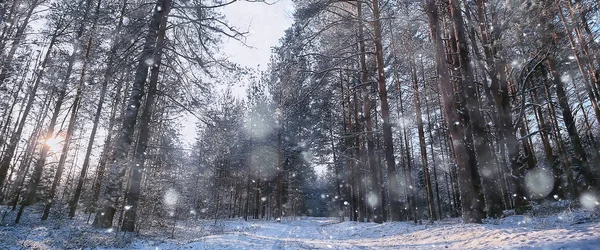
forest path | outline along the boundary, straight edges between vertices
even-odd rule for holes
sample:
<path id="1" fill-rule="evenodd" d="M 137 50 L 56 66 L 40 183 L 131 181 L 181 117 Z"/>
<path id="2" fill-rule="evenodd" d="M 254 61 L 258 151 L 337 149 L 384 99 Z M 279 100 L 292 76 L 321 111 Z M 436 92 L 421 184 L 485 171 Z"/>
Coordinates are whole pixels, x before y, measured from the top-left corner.
<path id="1" fill-rule="evenodd" d="M 572 223 L 579 218 L 569 218 L 570 222 L 559 216 L 541 220 L 525 216 L 514 216 L 495 223 L 477 224 L 463 224 L 455 219 L 440 221 L 433 225 L 416 225 L 412 223 L 402 222 L 377 224 L 373 223 L 362 223 L 349 221 L 341 222 L 336 218 L 311 218 L 287 219 L 280 222 L 268 221 L 254 221 L 242 222 L 251 225 L 248 230 L 204 237 L 202 241 L 189 243 L 176 249 L 192 248 L 197 249 L 356 249 L 492 249 L 496 248 L 523 249 L 596 249 L 600 242 L 600 221 L 593 221 L 580 224 Z"/>
<path id="2" fill-rule="evenodd" d="M 228 220 L 203 220 L 178 224 L 173 238 L 162 230 L 137 236 L 129 235 L 125 238 L 116 239 L 114 230 L 99 230 L 85 224 L 83 220 L 68 221 L 57 229 L 51 221 L 39 224 L 38 217 L 32 217 L 23 224 L 12 226 L 0 226 L 0 249 L 19 249 L 23 246 L 29 249 L 78 249 L 83 246 L 87 249 L 158 249 L 162 250 L 181 249 L 256 249 L 260 250 L 297 249 L 600 249 L 600 217 L 595 213 L 580 210 L 563 212 L 559 214 L 538 217 L 518 215 L 496 220 L 488 220 L 483 224 L 462 224 L 459 219 L 447 219 L 430 224 L 416 225 L 411 222 L 364 223 L 351 221 L 339 222 L 339 218 L 314 218 L 308 217 L 286 218 L 280 222 L 271 221 L 234 219 Z M 105 247 L 122 240 L 132 240 L 124 245 Z"/>
<path id="3" fill-rule="evenodd" d="M 333 241 L 327 229 L 328 226 L 333 225 L 339 222 L 336 218 L 302 218 L 290 219 L 286 218 L 280 222 L 270 221 L 232 221 L 222 222 L 224 228 L 232 229 L 237 228 L 232 231 L 225 229 L 226 233 L 206 236 L 196 241 L 175 248 L 178 249 L 270 249 L 274 250 L 285 249 L 320 249 L 339 248 L 341 245 L 344 248 L 352 248 L 352 245 L 344 244 L 340 241 Z M 169 246 L 162 245 L 158 249 L 174 249 Z"/>
<path id="4" fill-rule="evenodd" d="M 326 236 L 322 234 L 320 228 L 324 225 L 331 223 L 331 219 L 323 218 L 313 218 L 310 220 L 292 220 L 266 224 L 264 228 L 257 230 L 254 234 L 255 236 L 268 238 L 272 237 L 275 241 L 272 248 L 273 250 L 280 249 L 284 249 L 298 247 L 309 247 L 304 244 L 305 240 L 326 239 Z M 253 235 L 247 235 L 251 237 Z"/>

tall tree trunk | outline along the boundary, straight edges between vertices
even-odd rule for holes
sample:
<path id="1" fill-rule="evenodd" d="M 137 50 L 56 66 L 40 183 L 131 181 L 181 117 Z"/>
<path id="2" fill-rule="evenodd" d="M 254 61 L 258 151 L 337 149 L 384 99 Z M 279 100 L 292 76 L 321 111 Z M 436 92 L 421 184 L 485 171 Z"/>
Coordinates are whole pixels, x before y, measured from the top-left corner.
<path id="1" fill-rule="evenodd" d="M 357 108 L 357 104 L 351 101 L 352 99 L 356 101 L 357 97 L 356 90 L 352 91 L 355 87 L 351 85 L 351 81 L 347 81 L 347 89 L 348 95 L 347 99 L 348 113 L 348 122 L 347 126 L 348 142 L 348 148 L 353 149 L 357 139 L 357 135 L 350 136 L 354 132 L 356 132 L 353 125 L 353 118 Z M 348 157 L 349 161 L 350 173 L 348 181 L 349 182 L 350 218 L 351 221 L 357 221 L 357 205 L 355 191 L 356 193 L 354 177 L 355 177 L 357 158 L 355 158 L 356 150 L 348 150 Z"/>
<path id="2" fill-rule="evenodd" d="M 403 150 L 405 162 L 404 161 L 405 170 L 402 172 L 405 177 L 405 182 L 408 187 L 406 193 L 408 201 L 408 206 L 410 207 L 409 212 L 413 219 L 414 223 L 418 223 L 419 217 L 418 207 L 417 200 L 417 192 L 416 187 L 414 183 L 413 176 L 413 157 L 411 153 L 412 149 L 408 137 L 408 131 L 407 126 L 403 120 L 402 128 L 403 144 L 400 145 Z M 399 101 L 400 106 L 399 111 L 402 117 L 406 116 L 403 100 L 404 99 L 400 98 Z M 402 93 L 398 85 L 399 96 L 402 97 Z"/>
<path id="3" fill-rule="evenodd" d="M 396 109 L 398 118 L 401 120 L 399 135 L 401 139 L 399 144 L 402 157 L 400 158 L 402 167 L 401 171 L 404 181 L 404 191 L 406 198 L 406 202 L 404 211 L 406 214 L 406 220 L 414 219 L 414 222 L 417 223 L 414 186 L 412 176 L 412 161 L 410 153 L 409 144 L 408 146 L 406 123 L 404 118 L 405 114 L 403 97 L 401 85 L 399 78 L 397 67 L 398 63 L 395 57 L 394 60 L 394 82 L 396 83 L 397 95 Z M 388 187 L 390 190 L 390 196 L 394 195 L 398 195 L 401 191 L 394 189 L 400 185 L 397 173 L 392 173 L 388 168 Z M 393 217 L 391 221 L 395 221 Z"/>
<path id="4" fill-rule="evenodd" d="M 437 171 L 436 156 L 434 150 L 434 145 L 433 140 L 434 142 L 433 130 L 431 124 L 431 120 L 427 94 L 426 87 L 427 87 L 426 82 L 423 63 L 423 57 L 420 58 L 421 64 L 421 78 L 423 82 L 425 99 L 425 106 L 427 117 L 428 135 L 430 139 L 430 148 L 432 159 L 432 167 L 434 176 L 434 180 L 436 197 L 438 211 L 437 216 L 438 219 L 441 220 L 443 219 L 442 210 L 442 202 L 440 197 L 439 182 Z M 450 199 L 450 195 L 449 196 Z"/>
<path id="5" fill-rule="evenodd" d="M 14 132 L 13 127 L 18 128 L 19 124 L 19 119 L 23 112 L 25 108 L 25 104 L 28 98 L 29 93 L 26 90 L 23 97 L 19 103 L 19 94 L 22 89 L 26 81 L 27 74 L 29 73 L 29 70 L 24 70 L 22 77 L 18 84 L 14 85 L 13 89 L 9 95 L 11 98 L 6 99 L 12 99 L 10 107 L 0 119 L 5 120 L 3 125 L 0 121 L 0 152 L 4 152 L 5 144 L 5 138 L 9 133 Z M 4 193 L 5 188 L 8 188 L 8 182 L 4 187 L 0 185 L 0 204 L 4 203 L 3 202 L 5 191 Z M 16 123 L 12 126 L 13 111 L 18 105 L 19 111 L 16 117 Z M 10 169 L 10 173 L 6 179 L 10 181 L 15 168 L 15 165 Z M 29 69 L 31 60 L 26 63 L 26 68 Z M 2 153 L 0 153 L 0 159 L 2 159 Z M 39 62 L 36 61 L 35 65 L 37 66 Z M 41 53 L 39 55 L 41 58 Z"/>
<path id="6" fill-rule="evenodd" d="M 509 159 L 509 163 L 513 172 L 513 183 L 516 187 L 516 207 L 518 212 L 525 211 L 528 203 L 523 198 L 525 195 L 523 189 L 523 173 L 517 163 L 519 153 L 518 148 L 518 142 L 515 134 L 513 131 L 513 124 L 512 120 L 508 86 L 503 69 L 503 63 L 502 59 L 498 59 L 497 54 L 500 45 L 496 41 L 497 37 L 489 30 L 488 21 L 486 17 L 486 0 L 477 0 L 477 2 L 479 25 L 485 58 L 487 74 L 490 78 L 490 90 L 498 115 L 498 122 L 497 126 L 499 134 L 499 147 L 507 146 Z M 488 201 L 485 206 L 489 206 L 488 210 L 493 210 L 492 214 L 495 216 L 501 215 L 502 211 L 499 202 L 496 207 Z"/>
<path id="7" fill-rule="evenodd" d="M 70 143 L 71 138 L 73 134 L 75 128 L 78 109 L 79 104 L 82 91 L 81 86 L 78 86 L 77 93 L 75 99 L 70 112 L 69 124 L 64 138 L 63 147 L 60 156 L 59 160 L 50 191 L 48 195 L 41 219 L 44 220 L 48 219 L 50 209 L 54 201 L 54 197 L 59 184 L 60 184 L 61 179 L 69 149 Z"/>
<path id="8" fill-rule="evenodd" d="M 370 85 L 368 77 L 366 58 L 366 52 L 363 31 L 363 26 L 362 22 L 358 22 L 358 30 L 360 66 L 360 70 L 363 99 L 364 128 L 366 136 L 367 154 L 368 164 L 370 168 L 371 175 L 368 182 L 370 185 L 370 193 L 367 194 L 368 200 L 370 200 L 369 205 L 373 211 L 374 222 L 379 223 L 383 223 L 383 213 L 381 213 L 382 203 L 377 197 L 381 194 L 379 183 L 377 165 L 375 159 L 375 147 L 371 114 L 372 106 L 371 108 L 370 89 Z M 362 11 L 362 2 L 357 2 L 357 11 L 358 19 L 361 20 L 363 16 Z"/>
<path id="9" fill-rule="evenodd" d="M 359 111 L 359 104 L 358 91 L 353 91 L 354 125 L 355 140 L 354 145 L 355 150 L 354 154 L 355 160 L 353 161 L 352 186 L 353 193 L 352 197 L 353 203 L 354 221 L 362 221 L 363 219 L 362 209 L 363 211 L 361 191 L 362 190 L 361 183 L 361 146 L 360 134 Z M 355 90 L 357 87 L 355 85 Z"/>
<path id="10" fill-rule="evenodd" d="M 451 78 L 451 82 L 455 91 L 456 91 L 455 100 L 457 107 L 457 112 L 464 128 L 464 144 L 466 145 L 466 149 L 468 164 L 472 166 L 479 166 L 476 151 L 474 147 L 473 128 L 471 124 L 471 114 L 468 109 L 466 88 L 463 83 L 463 70 L 461 66 L 459 51 L 459 44 L 455 27 L 452 23 L 451 14 L 443 17 L 443 23 L 446 30 L 445 35 L 448 37 L 446 47 L 446 56 L 450 66 L 449 71 L 453 78 Z M 480 203 L 479 210 L 482 215 L 485 211 L 482 205 L 485 200 L 479 169 L 476 167 L 471 168 L 472 181 L 477 196 L 476 201 Z M 448 23 L 448 18 L 450 18 L 450 23 Z"/>
<path id="11" fill-rule="evenodd" d="M 565 170 L 556 173 L 560 173 L 562 172 L 566 173 L 566 182 L 564 186 L 567 190 L 568 198 L 575 198 L 575 192 L 577 188 L 573 177 L 573 173 L 571 165 L 572 160 L 567 156 L 566 152 L 566 148 L 561 134 L 561 130 L 559 126 L 555 108 L 554 109 L 554 104 L 548 81 L 548 79 L 544 79 L 543 85 L 545 90 L 546 100 L 550 121 L 552 128 L 554 142 L 557 147 L 559 153 L 559 157 L 564 164 Z"/>
<path id="12" fill-rule="evenodd" d="M 260 217 L 261 199 L 260 195 L 261 195 L 260 189 L 261 187 L 261 181 L 260 176 L 257 176 L 257 180 L 256 182 L 254 195 L 255 201 L 254 200 L 255 206 L 254 215 L 254 219 L 259 219 Z"/>
<path id="13" fill-rule="evenodd" d="M 148 91 L 145 104 L 141 116 L 138 139 L 134 156 L 132 172 L 130 179 L 130 184 L 127 192 L 125 204 L 130 208 L 125 210 L 122 231 L 134 232 L 135 224 L 139 202 L 141 187 L 140 185 L 144 168 L 145 158 L 145 154 L 150 134 L 150 127 L 152 115 L 155 104 L 155 97 L 157 93 L 159 72 L 162 60 L 162 51 L 164 44 L 168 16 L 171 6 L 170 0 L 164 0 L 162 7 L 162 13 L 160 27 L 158 31 L 158 35 L 154 52 L 154 64 L 151 70 L 151 74 L 148 87 Z"/>
<path id="14" fill-rule="evenodd" d="M 348 183 L 353 183 L 347 177 L 351 178 L 352 170 L 352 166 L 353 160 L 351 148 L 352 148 L 353 138 L 350 134 L 350 132 L 352 129 L 352 112 L 350 100 L 351 99 L 350 86 L 350 81 L 346 80 L 345 87 L 343 81 L 339 82 L 342 84 L 341 89 L 342 95 L 343 121 L 343 133 L 344 137 L 342 150 L 340 151 L 344 152 L 345 162 L 345 167 L 342 172 L 344 178 L 340 184 L 345 183 L 344 190 L 349 190 L 344 193 L 344 197 L 340 196 L 341 212 L 346 209 L 342 207 L 347 204 L 346 202 L 352 200 L 352 189 L 348 187 Z M 348 214 L 350 220 L 353 220 L 353 211 L 351 205 L 349 216 Z M 347 168 L 350 168 L 350 174 L 349 176 Z M 343 95 L 345 88 L 347 95 Z M 338 176 L 338 178 L 342 178 L 342 176 Z M 343 198 L 345 201 L 341 202 Z"/>
<path id="15" fill-rule="evenodd" d="M 112 75 L 115 70 L 114 61 L 120 41 L 119 36 L 121 30 L 123 19 L 127 4 L 127 0 L 125 0 L 122 5 L 120 18 L 114 33 L 118 37 L 111 46 L 108 56 L 106 67 L 101 85 L 100 95 L 97 107 L 94 116 L 93 124 L 82 167 L 74 193 L 74 197 L 69 201 L 69 217 L 73 218 L 75 215 L 77 207 L 82 191 L 85 178 L 89 165 L 95 138 L 99 124 L 99 120 L 101 115 L 108 87 L 108 82 L 112 79 Z M 101 5 L 101 0 L 98 0 L 98 3 L 96 11 L 96 15 L 98 15 L 98 11 Z M 92 36 L 88 43 L 88 54 L 92 41 Z M 108 140 L 106 144 L 109 144 Z M 83 80 L 82 76 L 81 80 Z"/>
<path id="16" fill-rule="evenodd" d="M 249 170 L 247 174 L 246 189 L 246 194 L 244 208 L 244 220 L 246 221 L 248 220 L 249 210 L 250 191 L 251 179 L 250 171 Z"/>
<path id="17" fill-rule="evenodd" d="M 336 149 L 334 140 L 333 139 L 333 124 L 331 124 L 329 128 L 329 132 L 331 139 L 331 145 L 333 161 L 333 165 L 335 178 L 336 192 L 336 197 L 338 197 L 334 200 L 337 202 L 338 206 L 338 210 L 337 214 L 340 218 L 342 222 L 344 220 L 343 209 L 343 201 L 340 188 L 341 183 L 340 182 L 340 175 L 339 171 L 338 166 L 339 157 L 337 157 Z M 330 110 L 330 115 L 333 116 L 331 113 L 332 113 Z M 342 86 L 342 92 L 343 90 L 343 84 Z M 343 109 L 342 112 L 346 112 Z M 343 99 L 343 95 L 342 98 Z"/>
<path id="18" fill-rule="evenodd" d="M 575 167 L 574 171 L 582 176 L 584 183 L 577 183 L 576 186 L 591 188 L 598 188 L 598 182 L 594 173 L 589 166 L 588 157 L 583 146 L 578 132 L 576 128 L 574 117 L 570 108 L 569 100 L 567 98 L 564 86 L 564 84 L 561 79 L 561 74 L 557 71 L 556 60 L 553 54 L 550 54 L 546 60 L 547 68 L 554 84 L 556 88 L 556 92 L 559 106 L 562 111 L 564 125 L 567 129 L 569 137 L 573 146 L 575 157 L 573 158 Z M 556 29 L 550 20 L 555 18 L 556 11 L 560 11 L 556 7 L 553 2 L 545 2 L 539 6 L 540 10 L 544 10 L 542 16 L 542 21 L 546 20 L 542 36 L 542 42 L 552 48 L 556 46 L 557 42 L 554 38 L 561 37 L 556 33 Z"/>
<path id="19" fill-rule="evenodd" d="M 374 18 L 373 23 L 375 51 L 375 56 L 377 67 L 377 78 L 379 93 L 381 112 L 383 123 L 382 125 L 383 129 L 384 151 L 386 165 L 389 172 L 396 173 L 396 165 L 394 157 L 393 141 L 389 110 L 388 98 L 386 80 L 384 68 L 385 66 L 382 38 L 382 29 L 381 24 L 380 9 L 378 0 L 372 0 L 372 9 Z M 399 220 L 400 218 L 398 211 L 400 205 L 396 196 L 390 196 L 390 205 L 389 209 L 392 219 Z"/>
<path id="20" fill-rule="evenodd" d="M 435 207 L 431 182 L 430 177 L 429 169 L 429 165 L 427 157 L 427 152 L 425 138 L 425 134 L 423 124 L 422 116 L 421 103 L 419 95 L 419 86 L 415 63 L 412 58 L 410 62 L 410 67 L 413 89 L 413 98 L 415 110 L 415 115 L 417 123 L 421 159 L 423 170 L 424 178 L 426 189 L 426 193 L 428 205 L 429 219 L 432 223 L 436 218 L 435 213 Z"/>
<path id="21" fill-rule="evenodd" d="M 15 223 L 19 223 L 21 217 L 25 207 L 34 204 L 36 201 L 36 195 L 39 183 L 41 179 L 44 166 L 45 166 L 48 154 L 50 150 L 50 145 L 46 142 L 49 140 L 55 138 L 54 132 L 56 123 L 63 103 L 66 95 L 66 81 L 65 84 L 57 91 L 58 95 L 57 99 L 54 106 L 54 110 L 49 124 L 46 130 L 44 138 L 44 144 L 35 166 L 34 171 L 30 180 L 25 199 L 21 204 L 16 218 Z"/>
<path id="22" fill-rule="evenodd" d="M 485 122 L 481 113 L 479 100 L 474 80 L 473 72 L 469 57 L 466 39 L 466 33 L 464 29 L 463 20 L 460 7 L 458 0 L 450 0 L 450 9 L 456 38 L 458 58 L 462 78 L 458 83 L 459 87 L 464 93 L 464 105 L 469 116 L 470 124 L 472 131 L 473 145 L 467 145 L 467 147 L 472 147 L 475 151 L 477 156 L 475 164 L 477 164 L 482 176 L 481 180 L 484 188 L 486 211 L 489 216 L 496 218 L 502 215 L 501 198 L 495 176 L 493 164 L 492 150 L 489 145 L 487 132 L 485 130 Z M 464 125 L 469 127 L 469 124 Z"/>
<path id="23" fill-rule="evenodd" d="M 257 175 L 253 173 L 253 169 L 252 166 L 254 166 L 252 153 L 250 153 L 248 157 L 249 162 L 246 165 L 247 169 L 246 170 L 247 179 L 246 188 L 246 198 L 245 207 L 244 220 L 246 221 L 248 220 L 249 212 L 250 199 L 251 183 L 254 182 L 253 178 L 257 178 Z M 250 119 L 250 137 L 248 141 L 249 143 L 249 148 L 253 148 L 253 137 L 254 135 L 252 131 L 253 125 L 252 127 L 253 122 L 252 121 L 253 117 L 252 116 L 248 119 Z"/>
<path id="24" fill-rule="evenodd" d="M 565 1 L 568 6 L 572 24 L 574 24 L 575 32 L 581 52 L 582 52 L 580 56 L 581 60 L 584 64 L 583 66 L 586 70 L 591 81 L 590 86 L 593 92 L 597 102 L 600 102 L 600 92 L 598 88 L 600 87 L 600 72 L 595 66 L 600 60 L 599 55 L 600 49 L 595 41 L 595 36 L 588 24 L 588 19 L 586 15 L 592 8 L 584 8 L 583 3 L 579 0 L 573 1 Z M 576 8 L 573 4 L 575 4 Z"/>
<path id="25" fill-rule="evenodd" d="M 461 125 L 454 100 L 454 91 L 450 80 L 443 41 L 440 35 L 438 11 L 435 0 L 426 0 L 425 4 L 431 32 L 431 38 L 435 47 L 435 55 L 437 68 L 439 76 L 439 87 L 442 101 L 443 111 L 450 134 L 458 167 L 458 177 L 459 187 L 462 204 L 462 213 L 463 221 L 469 223 L 481 223 L 481 216 L 479 210 L 480 203 L 477 199 L 477 192 L 473 183 L 472 170 L 478 166 L 470 165 L 466 157 L 467 148 L 463 141 L 465 134 L 463 125 Z"/>
<path id="26" fill-rule="evenodd" d="M 104 190 L 101 205 L 101 212 L 96 214 L 96 218 L 94 221 L 94 227 L 105 228 L 112 227 L 113 219 L 115 214 L 118 201 L 122 194 L 123 179 L 127 170 L 126 161 L 128 152 L 133 140 L 132 139 L 146 83 L 146 79 L 148 75 L 148 70 L 149 66 L 147 61 L 154 58 L 154 48 L 164 11 L 162 10 L 168 0 L 157 0 L 148 28 L 143 48 L 139 58 L 131 93 L 129 97 L 120 133 L 117 139 L 116 144 L 111 151 L 112 158 L 107 183 Z"/>
<path id="27" fill-rule="evenodd" d="M 583 177 L 584 183 L 577 183 L 576 186 L 581 186 L 589 188 L 598 188 L 595 174 L 590 168 L 585 150 L 582 145 L 580 137 L 577 131 L 576 126 L 569 102 L 566 96 L 563 83 L 562 83 L 560 75 L 556 69 L 556 63 L 554 58 L 551 54 L 547 59 L 548 70 L 549 70 L 556 88 L 556 92 L 558 99 L 558 103 L 562 111 L 563 121 L 566 128 L 574 150 L 575 155 L 574 162 L 577 167 L 575 171 Z"/>
<path id="28" fill-rule="evenodd" d="M 98 164 L 92 188 L 93 195 L 90 203 L 86 211 L 91 213 L 96 211 L 96 205 L 100 196 L 101 188 L 104 178 L 106 166 L 109 159 L 110 148 L 113 144 L 113 133 L 114 127 L 117 122 L 117 111 L 121 103 L 121 98 L 125 99 L 125 93 L 122 93 L 121 89 L 123 88 L 123 82 L 125 79 L 129 79 L 128 75 L 131 73 L 127 72 L 123 75 L 127 75 L 125 76 L 121 76 L 119 80 L 117 80 L 117 87 L 115 91 L 116 96 L 111 105 L 111 109 L 108 126 L 106 130 L 107 131 L 107 135 L 104 141 L 103 147 Z M 130 88 L 127 87 L 129 86 L 125 86 L 125 91 Z M 73 216 L 75 215 L 73 211 Z M 76 209 L 76 203 L 75 206 Z"/>
<path id="29" fill-rule="evenodd" d="M 560 197 L 564 197 L 563 191 L 561 187 L 562 185 L 561 178 L 562 174 L 561 164 L 563 168 L 566 164 L 561 160 L 557 162 L 556 156 L 554 155 L 552 146 L 550 144 L 548 136 L 552 128 L 546 124 L 546 122 L 539 99 L 537 95 L 537 89 L 531 92 L 531 97 L 533 101 L 539 104 L 534 107 L 534 110 L 539 130 L 540 128 L 540 136 L 546 157 L 546 161 L 550 164 L 553 174 L 554 178 L 554 186 L 552 192 L 549 194 L 552 196 L 557 195 Z"/>

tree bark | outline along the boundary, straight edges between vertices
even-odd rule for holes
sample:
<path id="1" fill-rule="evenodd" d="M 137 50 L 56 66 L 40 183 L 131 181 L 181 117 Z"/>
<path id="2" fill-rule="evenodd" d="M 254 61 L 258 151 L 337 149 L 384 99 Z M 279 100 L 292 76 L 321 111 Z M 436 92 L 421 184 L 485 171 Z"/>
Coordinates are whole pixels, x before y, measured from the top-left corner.
<path id="1" fill-rule="evenodd" d="M 429 219 L 432 223 L 436 217 L 432 186 L 430 178 L 429 167 L 427 156 L 427 151 L 425 139 L 425 134 L 423 124 L 422 116 L 421 103 L 419 95 L 419 86 L 415 63 L 411 58 L 410 67 L 413 89 L 413 99 L 414 103 L 418 134 L 421 158 L 426 189 L 426 193 L 428 205 Z"/>
<path id="2" fill-rule="evenodd" d="M 521 171 L 518 165 L 518 142 L 515 134 L 513 131 L 513 124 L 512 120 L 508 86 L 504 72 L 502 59 L 496 59 L 498 50 L 500 45 L 496 43 L 496 38 L 488 28 L 488 21 L 486 17 L 486 0 L 477 0 L 478 15 L 481 37 L 487 70 L 487 74 L 490 78 L 490 90 L 498 116 L 499 147 L 506 147 L 508 151 L 509 163 L 513 173 L 513 183 L 515 186 L 517 196 L 515 197 L 516 203 L 516 211 L 520 213 L 525 211 L 528 203 L 523 197 L 525 197 L 523 186 L 524 171 Z M 492 210 L 492 216 L 496 217 L 502 214 L 502 208 L 498 205 L 494 206 L 487 201 L 488 210 Z"/>
<path id="3" fill-rule="evenodd" d="M 478 167 L 471 165 L 466 157 L 467 148 L 463 141 L 465 134 L 464 127 L 461 123 L 459 118 L 454 100 L 454 92 L 452 84 L 449 77 L 448 66 L 445 55 L 445 51 L 443 42 L 440 36 L 438 9 L 434 0 L 426 0 L 425 5 L 430 27 L 431 37 L 435 47 L 435 55 L 437 68 L 439 76 L 439 87 L 441 95 L 443 111 L 450 134 L 458 167 L 458 176 L 459 188 L 462 205 L 462 218 L 465 223 L 481 223 L 481 216 L 479 210 L 480 203 L 477 199 L 477 192 L 473 182 L 472 171 Z"/>
<path id="4" fill-rule="evenodd" d="M 433 140 L 434 142 L 433 130 L 431 124 L 430 110 L 429 108 L 427 92 L 424 90 L 425 98 L 425 105 L 427 117 L 428 135 L 430 139 L 430 148 L 432 159 L 434 179 L 435 189 L 438 213 L 436 217 L 440 220 L 444 219 L 443 218 L 442 209 L 442 202 L 440 197 L 439 182 L 437 171 L 436 156 L 434 150 L 434 145 Z M 426 88 L 425 80 L 425 76 L 423 63 L 423 59 L 421 56 L 421 72 L 422 76 L 421 78 L 424 83 L 424 88 Z M 448 195 L 449 200 L 451 195 Z M 448 188 L 448 194 L 450 191 Z"/>
<path id="5" fill-rule="evenodd" d="M 363 96 L 363 110 L 364 128 L 366 136 L 367 152 L 367 156 L 370 173 L 369 183 L 371 191 L 368 195 L 372 200 L 369 205 L 373 211 L 374 222 L 379 223 L 383 223 L 383 215 L 381 212 L 382 204 L 380 200 L 376 198 L 381 194 L 379 183 L 377 165 L 375 159 L 375 147 L 371 114 L 370 84 L 368 79 L 368 75 L 366 61 L 366 52 L 363 32 L 363 26 L 362 21 L 358 23 L 359 54 L 361 83 Z M 362 20 L 363 15 L 362 12 L 362 3 L 357 1 L 357 11 L 358 19 Z"/>
<path id="6" fill-rule="evenodd" d="M 128 189 L 125 204 L 130 207 L 125 209 L 122 231 L 134 232 L 135 224 L 139 202 L 141 187 L 142 172 L 144 171 L 145 155 L 149 137 L 150 137 L 150 127 L 152 115 L 155 104 L 155 97 L 157 93 L 158 85 L 158 80 L 162 58 L 162 51 L 164 44 L 168 16 L 171 6 L 170 0 L 164 0 L 162 7 L 162 13 L 160 26 L 154 51 L 154 64 L 151 70 L 151 74 L 148 87 L 148 91 L 145 104 L 141 116 L 138 139 L 134 156 L 132 172 L 130 179 L 130 184 Z"/>
<path id="7" fill-rule="evenodd" d="M 147 61 L 153 57 L 157 35 L 163 15 L 162 8 L 167 0 L 158 0 L 150 21 L 143 48 L 139 58 L 131 93 L 128 100 L 121 129 L 117 139 L 116 144 L 111 151 L 111 163 L 107 183 L 104 189 L 100 212 L 96 214 L 94 222 L 94 227 L 105 228 L 112 227 L 113 220 L 117 205 L 118 200 L 122 194 L 123 179 L 127 169 L 127 155 L 133 140 L 132 139 L 146 83 L 146 79 L 148 75 L 148 70 L 149 66 Z"/>
<path id="8" fill-rule="evenodd" d="M 355 150 L 354 155 L 355 159 L 353 164 L 352 183 L 352 199 L 354 216 L 354 221 L 363 221 L 364 218 L 362 213 L 363 209 L 362 199 L 361 174 L 361 146 L 360 133 L 359 112 L 359 106 L 358 91 L 353 91 L 353 95 L 354 103 L 353 101 L 354 111 L 354 127 L 355 139 L 354 146 Z"/>
<path id="9" fill-rule="evenodd" d="M 374 32 L 375 56 L 377 67 L 377 81 L 378 85 L 381 111 L 383 122 L 382 126 L 383 130 L 384 150 L 386 165 L 389 172 L 396 173 L 396 165 L 394 157 L 393 138 L 390 119 L 388 99 L 386 80 L 384 67 L 385 67 L 384 55 L 382 39 L 382 29 L 381 24 L 380 9 L 378 0 L 372 0 L 372 10 L 374 19 L 372 23 Z M 389 209 L 392 220 L 399 220 L 400 218 L 398 211 L 400 204 L 396 196 L 390 196 L 390 205 Z"/>

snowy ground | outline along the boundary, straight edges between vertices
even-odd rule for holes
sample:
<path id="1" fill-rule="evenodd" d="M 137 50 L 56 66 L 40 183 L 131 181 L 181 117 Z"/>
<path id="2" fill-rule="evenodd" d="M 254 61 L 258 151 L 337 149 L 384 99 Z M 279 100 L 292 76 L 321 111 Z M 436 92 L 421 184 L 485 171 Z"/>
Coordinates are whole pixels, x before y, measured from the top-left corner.
<path id="1" fill-rule="evenodd" d="M 54 225 L 57 221 L 38 223 L 36 218 L 32 218 L 19 225 L 0 226 L 0 249 L 70 249 L 74 248 L 127 249 L 387 249 L 600 249 L 600 219 L 597 214 L 591 211 L 567 209 L 550 215 L 511 216 L 500 220 L 489 220 L 482 224 L 463 224 L 455 219 L 449 219 L 430 225 L 417 225 L 406 222 L 377 224 L 373 223 L 341 222 L 336 218 L 306 218 L 286 219 L 281 222 L 231 220 L 219 221 L 180 222 L 174 232 L 175 238 L 170 238 L 171 230 L 167 228 L 151 233 L 140 235 L 118 233 L 114 230 L 97 230 L 84 223 L 84 219 L 72 221 L 63 220 L 60 227 Z"/>

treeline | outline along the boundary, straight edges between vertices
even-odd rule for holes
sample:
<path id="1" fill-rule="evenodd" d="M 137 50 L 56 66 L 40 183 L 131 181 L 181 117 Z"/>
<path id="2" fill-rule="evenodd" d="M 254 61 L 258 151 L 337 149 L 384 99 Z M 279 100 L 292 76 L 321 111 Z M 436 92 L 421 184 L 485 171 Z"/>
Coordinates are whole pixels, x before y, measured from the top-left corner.
<path id="1" fill-rule="evenodd" d="M 304 153 L 310 147 L 306 143 L 306 135 L 302 134 L 303 127 L 298 124 L 282 123 L 288 114 L 275 107 L 276 103 L 267 93 L 267 85 L 252 76 L 252 82 L 247 93 L 246 102 L 238 101 L 228 89 L 224 95 L 217 98 L 218 106 L 208 112 L 207 117 L 208 122 L 199 126 L 200 133 L 194 147 L 192 165 L 199 167 L 194 172 L 195 186 L 205 187 L 193 196 L 195 208 L 206 211 L 206 217 L 215 219 L 230 218 L 280 220 L 284 217 L 327 215 L 327 209 L 321 199 L 313 194 L 326 192 L 323 186 L 319 184 L 315 172 L 310 165 L 310 161 Z"/>
<path id="2" fill-rule="evenodd" d="M 295 103 L 285 104 L 283 109 L 290 109 L 297 104 L 307 112 L 325 115 L 310 128 L 320 135 L 316 137 L 322 164 L 327 164 L 331 195 L 339 198 L 330 203 L 330 210 L 358 221 L 436 220 L 461 215 L 464 222 L 480 222 L 485 217 L 499 218 L 506 209 L 524 214 L 535 203 L 546 200 L 571 200 L 588 207 L 596 206 L 598 187 L 598 124 L 600 120 L 598 66 L 598 29 L 593 20 L 598 17 L 598 3 L 594 1 L 461 1 L 457 0 L 393 1 L 348 1 L 315 0 L 296 2 L 295 22 L 275 51 L 269 73 L 286 89 L 294 89 L 289 98 L 314 99 L 307 104 Z M 284 123 L 306 123 L 300 117 L 289 117 Z"/>

